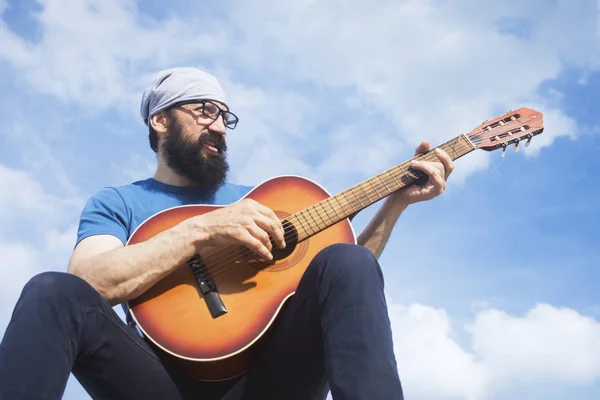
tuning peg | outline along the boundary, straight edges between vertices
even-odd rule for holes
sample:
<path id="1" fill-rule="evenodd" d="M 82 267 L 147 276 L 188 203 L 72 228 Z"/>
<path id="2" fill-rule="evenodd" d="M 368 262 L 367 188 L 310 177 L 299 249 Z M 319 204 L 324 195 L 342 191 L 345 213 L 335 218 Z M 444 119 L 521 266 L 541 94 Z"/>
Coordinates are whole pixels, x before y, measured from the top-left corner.
<path id="1" fill-rule="evenodd" d="M 504 158 L 506 154 L 506 150 L 507 146 L 503 146 L 503 148 L 502 152 L 501 157 Z"/>
<path id="2" fill-rule="evenodd" d="M 529 137 L 525 144 L 525 147 L 528 147 L 530 145 L 532 138 L 533 137 Z"/>
<path id="3" fill-rule="evenodd" d="M 515 152 L 519 152 L 519 142 L 517 142 L 519 141 L 515 142 L 514 146 L 514 150 Z"/>

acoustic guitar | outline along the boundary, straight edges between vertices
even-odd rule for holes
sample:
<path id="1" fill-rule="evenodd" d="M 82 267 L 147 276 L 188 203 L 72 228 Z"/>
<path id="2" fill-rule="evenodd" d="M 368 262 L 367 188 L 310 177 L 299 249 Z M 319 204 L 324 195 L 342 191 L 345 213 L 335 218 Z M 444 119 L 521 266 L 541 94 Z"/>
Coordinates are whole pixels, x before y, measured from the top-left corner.
<path id="1" fill-rule="evenodd" d="M 409 168 L 410 159 L 333 196 L 315 182 L 299 176 L 279 176 L 261 183 L 245 196 L 273 209 L 281 219 L 285 231 L 286 249 L 273 248 L 273 261 L 261 260 L 246 247 L 233 245 L 205 248 L 139 297 L 127 302 L 127 307 L 148 343 L 174 363 L 193 379 L 207 381 L 226 380 L 243 374 L 261 354 L 287 302 L 294 294 L 300 279 L 314 256 L 325 247 L 337 243 L 356 243 L 355 235 L 349 220 L 350 216 L 406 186 L 426 178 L 425 173 Z M 502 148 L 504 153 L 511 144 L 518 150 L 519 142 L 526 140 L 527 146 L 533 137 L 543 132 L 543 115 L 539 112 L 524 107 L 485 122 L 466 134 L 462 134 L 439 146 L 455 160 L 477 149 L 490 151 Z M 151 217 L 138 227 L 126 245 L 139 243 L 192 217 L 203 214 L 225 206 L 215 205 L 187 205 L 167 209 Z M 419 160 L 438 161 L 432 150 L 412 158 Z"/>

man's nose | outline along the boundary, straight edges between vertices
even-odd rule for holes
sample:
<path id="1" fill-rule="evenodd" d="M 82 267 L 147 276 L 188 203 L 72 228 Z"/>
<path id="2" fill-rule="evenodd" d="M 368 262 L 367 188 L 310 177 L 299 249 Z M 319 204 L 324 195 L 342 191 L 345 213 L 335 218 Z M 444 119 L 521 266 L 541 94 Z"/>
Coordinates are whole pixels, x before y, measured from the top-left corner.
<path id="1" fill-rule="evenodd" d="M 222 115 L 219 115 L 217 119 L 212 122 L 209 126 L 211 130 L 224 136 L 226 133 L 227 129 Z"/>

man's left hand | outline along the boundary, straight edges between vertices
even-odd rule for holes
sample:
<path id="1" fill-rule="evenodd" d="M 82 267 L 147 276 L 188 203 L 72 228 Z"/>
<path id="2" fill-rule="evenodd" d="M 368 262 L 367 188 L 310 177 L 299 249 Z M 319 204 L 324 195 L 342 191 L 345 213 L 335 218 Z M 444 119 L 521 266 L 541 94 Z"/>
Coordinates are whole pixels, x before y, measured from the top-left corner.
<path id="1" fill-rule="evenodd" d="M 426 161 L 412 161 L 411 167 L 421 171 L 428 176 L 428 180 L 426 184 L 420 186 L 418 185 L 409 186 L 399 190 L 391 196 L 394 202 L 400 202 L 406 205 L 414 203 L 433 199 L 444 192 L 446 188 L 446 181 L 454 169 L 454 165 L 452 160 L 445 151 L 438 148 L 434 151 L 439 161 L 434 162 Z M 430 145 L 426 140 L 416 148 L 415 155 L 421 154 L 430 150 Z"/>

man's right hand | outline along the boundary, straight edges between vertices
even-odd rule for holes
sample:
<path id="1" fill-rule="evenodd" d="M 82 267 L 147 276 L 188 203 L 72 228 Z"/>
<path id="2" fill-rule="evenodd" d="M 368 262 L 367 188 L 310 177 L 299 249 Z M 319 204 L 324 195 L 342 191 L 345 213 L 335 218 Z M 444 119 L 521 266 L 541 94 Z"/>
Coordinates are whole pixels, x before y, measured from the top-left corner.
<path id="1" fill-rule="evenodd" d="M 211 246 L 215 245 L 242 244 L 260 256 L 268 260 L 272 260 L 272 246 L 268 236 L 273 238 L 274 243 L 281 248 L 285 248 L 284 231 L 281 221 L 272 210 L 249 198 L 246 198 L 234 204 L 186 220 L 193 232 L 198 232 L 192 236 L 199 239 L 195 242 L 200 246 L 207 245 Z"/>

